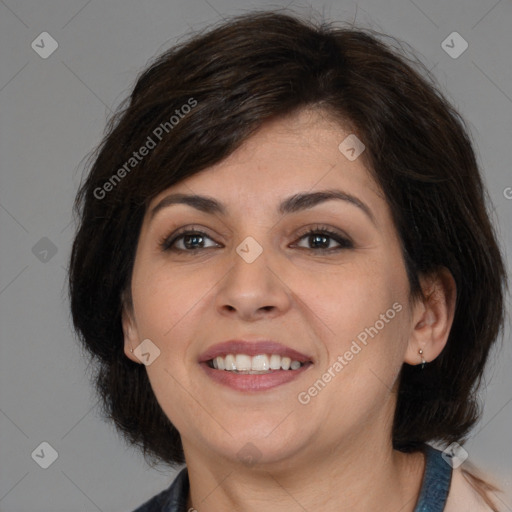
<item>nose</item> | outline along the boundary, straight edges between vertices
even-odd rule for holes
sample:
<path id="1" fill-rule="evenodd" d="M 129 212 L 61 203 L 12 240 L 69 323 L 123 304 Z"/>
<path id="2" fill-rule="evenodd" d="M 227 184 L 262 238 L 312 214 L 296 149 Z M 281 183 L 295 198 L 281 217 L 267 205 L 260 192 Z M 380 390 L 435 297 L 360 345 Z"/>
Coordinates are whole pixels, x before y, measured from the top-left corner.
<path id="1" fill-rule="evenodd" d="M 283 314 L 290 308 L 291 300 L 291 290 L 285 281 L 286 279 L 275 265 L 271 265 L 268 251 L 264 250 L 257 259 L 249 263 L 235 252 L 231 268 L 221 282 L 216 298 L 216 307 L 219 314 L 237 317 L 245 321 L 254 321 L 266 318 L 274 318 Z"/>

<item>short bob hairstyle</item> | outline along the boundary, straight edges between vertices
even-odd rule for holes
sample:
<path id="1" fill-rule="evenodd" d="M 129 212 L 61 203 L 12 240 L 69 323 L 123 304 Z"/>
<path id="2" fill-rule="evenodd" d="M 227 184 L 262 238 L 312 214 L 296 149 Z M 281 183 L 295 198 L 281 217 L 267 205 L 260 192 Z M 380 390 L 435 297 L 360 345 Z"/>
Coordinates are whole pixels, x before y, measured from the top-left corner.
<path id="1" fill-rule="evenodd" d="M 490 349 L 497 338 L 504 322 L 504 295 L 507 285 L 503 260 L 489 216 L 486 193 L 466 124 L 440 91 L 426 67 L 397 44 L 384 42 L 384 35 L 372 30 L 312 21 L 281 11 L 257 11 L 233 18 L 185 40 L 156 58 L 140 75 L 133 90 L 109 122 L 102 143 L 91 156 L 93 162 L 73 205 L 79 222 L 70 257 L 69 288 L 73 323 L 81 341 L 92 355 L 95 382 L 106 414 L 130 444 L 140 447 L 149 459 L 174 466 L 185 461 L 180 435 L 163 412 L 154 395 L 144 365 L 136 364 L 124 355 L 121 317 L 123 306 L 130 307 L 131 276 L 141 225 L 148 203 L 163 190 L 225 159 L 267 121 L 313 107 L 348 128 L 365 144 L 364 163 L 387 200 L 400 240 L 413 300 L 422 297 L 419 278 L 446 266 L 458 286 L 455 315 L 448 341 L 442 353 L 425 367 L 402 365 L 392 435 L 393 448 L 406 452 L 416 451 L 424 442 L 462 443 L 481 413 L 476 393 Z"/>

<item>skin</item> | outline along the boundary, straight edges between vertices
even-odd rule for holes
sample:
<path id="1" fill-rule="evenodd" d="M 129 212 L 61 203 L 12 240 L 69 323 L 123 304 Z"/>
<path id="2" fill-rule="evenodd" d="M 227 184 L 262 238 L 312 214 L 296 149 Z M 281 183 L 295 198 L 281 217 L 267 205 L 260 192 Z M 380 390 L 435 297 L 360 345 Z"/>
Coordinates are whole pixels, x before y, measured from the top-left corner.
<path id="1" fill-rule="evenodd" d="M 350 162 L 337 147 L 350 132 L 318 110 L 305 110 L 266 124 L 227 159 L 166 190 L 152 200 L 148 212 L 171 192 L 207 195 L 226 205 L 226 215 L 205 213 L 183 204 L 164 207 L 151 219 L 147 212 L 140 235 L 132 277 L 132 305 L 124 308 L 125 356 L 140 363 L 131 350 L 148 338 L 160 349 L 160 354 L 146 370 L 159 403 L 182 437 L 191 486 L 188 505 L 202 512 L 225 510 L 252 510 L 413 511 L 422 482 L 425 458 L 419 453 L 406 455 L 391 449 L 391 431 L 399 373 L 402 363 L 421 364 L 420 348 L 426 361 L 434 360 L 445 346 L 453 318 L 456 291 L 453 279 L 447 270 L 420 279 L 429 300 L 412 301 L 398 237 L 386 200 L 365 167 L 362 156 Z M 239 392 L 212 381 L 198 364 L 199 355 L 212 345 L 230 339 L 272 339 L 311 356 L 314 364 L 294 381 L 263 392 Z M 403 307 L 306 406 L 296 398 L 326 372 L 366 327 L 372 326 L 396 302 Z M 372 212 L 373 221 L 359 208 L 346 201 L 329 200 L 303 211 L 279 215 L 278 205 L 291 195 L 327 189 L 340 189 L 362 200 Z M 174 246 L 182 251 L 161 251 L 158 241 L 186 226 L 207 232 L 185 254 L 182 238 Z M 340 245 L 332 238 L 327 239 L 328 251 L 321 251 L 304 231 L 322 225 L 350 239 L 354 246 L 334 251 Z M 250 235 L 264 250 L 252 264 L 237 255 L 236 247 Z M 247 464 L 240 455 L 250 442 L 257 448 L 256 464 Z"/>

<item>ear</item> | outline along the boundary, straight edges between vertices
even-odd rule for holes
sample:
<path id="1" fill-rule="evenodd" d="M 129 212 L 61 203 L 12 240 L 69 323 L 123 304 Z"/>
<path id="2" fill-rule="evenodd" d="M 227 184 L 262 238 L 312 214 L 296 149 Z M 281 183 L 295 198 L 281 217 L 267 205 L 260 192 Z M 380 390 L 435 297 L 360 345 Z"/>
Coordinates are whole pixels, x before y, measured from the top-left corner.
<path id="1" fill-rule="evenodd" d="M 417 301 L 413 308 L 413 326 L 405 356 L 404 361 L 411 365 L 421 364 L 423 355 L 425 362 L 431 362 L 441 353 L 447 342 L 453 321 L 456 302 L 456 284 L 450 271 L 446 267 L 442 267 L 431 274 L 420 278 L 420 282 L 425 298 Z M 419 353 L 420 348 L 424 353 Z"/>
<path id="2" fill-rule="evenodd" d="M 124 337 L 124 353 L 128 358 L 137 363 L 141 364 L 141 361 L 130 351 L 135 349 L 139 344 L 139 339 L 138 332 L 134 316 L 133 308 L 130 303 L 123 301 L 122 320 L 122 325 Z"/>

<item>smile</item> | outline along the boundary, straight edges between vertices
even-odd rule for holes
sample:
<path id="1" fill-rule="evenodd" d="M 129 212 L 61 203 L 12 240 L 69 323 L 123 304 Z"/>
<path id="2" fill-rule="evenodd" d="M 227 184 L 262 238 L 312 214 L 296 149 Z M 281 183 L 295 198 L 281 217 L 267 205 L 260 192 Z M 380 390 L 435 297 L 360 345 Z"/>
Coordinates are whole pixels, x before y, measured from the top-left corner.
<path id="1" fill-rule="evenodd" d="M 218 356 L 208 361 L 209 366 L 214 369 L 246 374 L 265 374 L 281 370 L 297 370 L 306 363 L 291 359 L 290 357 L 282 356 L 278 354 L 261 354 L 253 356 L 245 354 L 229 354 L 224 357 Z"/>
<path id="2" fill-rule="evenodd" d="M 271 340 L 249 340 L 235 339 L 212 345 L 197 358 L 200 366 L 209 378 L 217 383 L 235 390 L 246 392 L 264 391 L 287 383 L 299 377 L 305 371 L 315 363 L 312 357 L 285 345 Z"/>

